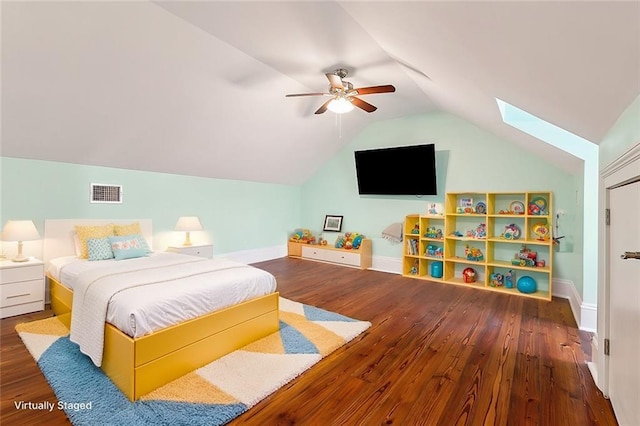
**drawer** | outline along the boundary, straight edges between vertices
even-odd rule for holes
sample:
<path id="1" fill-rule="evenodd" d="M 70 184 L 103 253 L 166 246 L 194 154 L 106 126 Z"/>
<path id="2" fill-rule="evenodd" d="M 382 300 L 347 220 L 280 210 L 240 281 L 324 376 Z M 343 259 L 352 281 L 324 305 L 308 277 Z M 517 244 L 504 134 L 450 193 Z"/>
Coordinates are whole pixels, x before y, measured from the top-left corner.
<path id="1" fill-rule="evenodd" d="M 305 258 L 319 260 L 326 260 L 325 258 L 327 251 L 328 250 L 324 250 L 313 247 L 307 246 L 303 246 L 302 249 L 302 257 Z"/>
<path id="2" fill-rule="evenodd" d="M 44 275 L 44 265 L 34 265 L 32 266 L 27 266 L 11 268 L 4 268 L 0 270 L 0 284 L 34 280 L 43 279 Z"/>
<path id="3" fill-rule="evenodd" d="M 360 254 L 346 251 L 327 251 L 324 260 L 337 263 L 354 266 L 360 266 L 360 261 L 361 257 Z"/>
<path id="4" fill-rule="evenodd" d="M 0 285 L 0 307 L 6 307 L 11 306 L 44 300 L 44 282 L 43 278 L 36 280 Z"/>

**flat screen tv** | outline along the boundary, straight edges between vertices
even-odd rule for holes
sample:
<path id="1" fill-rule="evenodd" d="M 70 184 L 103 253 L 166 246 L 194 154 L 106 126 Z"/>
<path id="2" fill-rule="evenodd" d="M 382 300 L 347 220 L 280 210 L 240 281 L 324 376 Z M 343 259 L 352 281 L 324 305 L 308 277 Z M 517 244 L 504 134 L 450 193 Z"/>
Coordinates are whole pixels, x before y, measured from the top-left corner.
<path id="1" fill-rule="evenodd" d="M 355 151 L 355 161 L 359 194 L 366 195 L 437 195 L 435 148 L 434 144 L 417 145 Z"/>

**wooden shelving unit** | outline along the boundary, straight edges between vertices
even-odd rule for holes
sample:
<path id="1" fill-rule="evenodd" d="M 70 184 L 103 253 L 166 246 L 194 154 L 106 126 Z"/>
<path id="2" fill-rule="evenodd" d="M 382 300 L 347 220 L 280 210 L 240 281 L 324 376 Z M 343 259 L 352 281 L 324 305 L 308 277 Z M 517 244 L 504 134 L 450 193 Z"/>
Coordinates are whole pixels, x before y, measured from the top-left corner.
<path id="1" fill-rule="evenodd" d="M 552 233 L 552 193 L 548 191 L 529 192 L 479 193 L 446 193 L 445 212 L 442 216 L 411 214 L 405 218 L 404 235 L 403 276 L 506 293 L 551 301 L 552 293 L 553 245 Z M 522 293 L 517 288 L 517 280 L 524 275 L 534 278 L 538 290 L 533 293 Z M 513 276 L 513 289 L 494 285 L 492 274 L 506 275 L 510 270 Z M 474 268 L 477 281 L 469 283 L 464 281 L 463 272 L 467 268 Z M 431 276 L 432 262 L 442 262 L 442 277 Z M 530 258 L 516 261 L 516 257 L 524 247 L 528 250 Z M 473 254 L 482 253 L 482 257 L 475 261 Z M 534 252 L 536 264 L 532 265 Z"/>

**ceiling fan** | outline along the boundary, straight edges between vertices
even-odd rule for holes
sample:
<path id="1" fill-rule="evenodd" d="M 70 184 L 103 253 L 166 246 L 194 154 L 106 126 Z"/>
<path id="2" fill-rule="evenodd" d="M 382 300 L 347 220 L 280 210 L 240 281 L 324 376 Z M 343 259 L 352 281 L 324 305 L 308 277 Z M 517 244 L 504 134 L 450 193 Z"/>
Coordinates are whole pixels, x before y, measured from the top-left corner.
<path id="1" fill-rule="evenodd" d="M 321 92 L 296 94 L 287 94 L 286 97 L 315 96 L 331 96 L 331 98 L 321 105 L 319 109 L 315 111 L 315 114 L 322 114 L 328 109 L 337 113 L 342 113 L 350 111 L 356 106 L 369 113 L 373 112 L 378 108 L 356 96 L 372 94 L 396 92 L 394 85 L 384 85 L 359 88 L 354 88 L 351 82 L 343 80 L 348 74 L 348 70 L 340 68 L 331 73 L 325 74 L 330 83 L 329 89 L 328 93 Z"/>

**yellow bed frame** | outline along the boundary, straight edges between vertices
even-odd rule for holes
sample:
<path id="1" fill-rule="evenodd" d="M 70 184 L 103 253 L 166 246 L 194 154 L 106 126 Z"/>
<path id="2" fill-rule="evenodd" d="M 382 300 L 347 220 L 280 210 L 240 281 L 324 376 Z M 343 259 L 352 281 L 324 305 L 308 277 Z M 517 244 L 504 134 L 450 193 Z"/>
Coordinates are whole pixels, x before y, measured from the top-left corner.
<path id="1" fill-rule="evenodd" d="M 102 370 L 132 402 L 140 397 L 175 379 L 231 352 L 272 333 L 279 329 L 279 294 L 277 292 L 195 318 L 142 337 L 132 338 L 106 322 Z M 48 275 L 50 286 L 52 309 L 61 322 L 70 328 L 73 291 Z"/>

